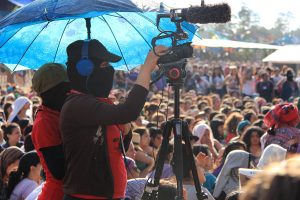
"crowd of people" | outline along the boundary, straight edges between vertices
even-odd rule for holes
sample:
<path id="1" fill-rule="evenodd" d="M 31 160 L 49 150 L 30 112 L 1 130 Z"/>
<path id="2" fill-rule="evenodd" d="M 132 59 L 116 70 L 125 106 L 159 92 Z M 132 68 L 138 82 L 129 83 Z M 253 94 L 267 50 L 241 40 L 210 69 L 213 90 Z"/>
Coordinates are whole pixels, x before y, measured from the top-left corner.
<path id="1" fill-rule="evenodd" d="M 267 102 L 271 102 L 275 98 L 280 98 L 286 101 L 291 101 L 293 98 L 298 97 L 300 84 L 300 73 L 296 74 L 294 69 L 285 65 L 278 67 L 265 66 L 261 64 L 246 62 L 245 63 L 239 62 L 233 64 L 232 66 L 230 62 L 209 62 L 209 64 L 202 64 L 196 59 L 189 61 L 187 68 L 187 73 L 184 85 L 184 91 L 187 92 L 191 90 L 195 92 L 198 95 L 208 95 L 212 93 L 217 94 L 222 98 L 226 94 L 240 98 L 247 96 L 254 98 L 257 97 L 263 97 Z M 119 88 L 130 88 L 134 82 L 137 74 L 137 69 L 132 72 L 128 73 L 119 70 L 116 74 L 115 86 Z M 152 90 L 155 91 L 160 91 L 167 85 L 164 78 L 153 85 Z"/>
<path id="2" fill-rule="evenodd" d="M 149 87 L 150 76 L 156 65 L 157 56 L 150 52 L 141 68 L 128 73 L 121 71 L 115 72 L 109 63 L 118 61 L 122 58 L 111 53 L 97 40 L 92 40 L 87 44 L 83 41 L 77 41 L 69 45 L 67 50 L 68 56 L 67 68 L 61 64 L 49 63 L 42 66 L 35 74 L 32 81 L 33 88 L 31 92 L 25 93 L 16 86 L 8 85 L 1 88 L 1 116 L 0 142 L 1 146 L 0 163 L 0 199 L 20 200 L 69 199 L 141 199 L 147 180 L 153 178 L 156 170 L 155 164 L 164 136 L 164 123 L 174 117 L 174 97 L 165 77 Z M 209 200 L 235 199 L 250 200 L 284 199 L 295 200 L 300 198 L 300 160 L 297 155 L 300 151 L 300 131 L 297 127 L 300 121 L 298 110 L 300 78 L 296 76 L 294 70 L 286 66 L 276 68 L 237 63 L 235 65 L 213 62 L 203 64 L 196 60 L 190 60 L 186 69 L 187 74 L 180 96 L 180 118 L 188 123 L 188 130 L 199 181 Z M 158 199 L 174 199 L 176 195 L 176 186 L 174 158 L 174 142 L 172 134 L 170 137 L 158 192 Z M 183 143 L 183 172 L 184 198 L 191 200 L 197 199 L 195 185 L 186 145 Z M 253 170 L 258 175 L 250 179 L 245 187 L 241 187 L 239 169 L 244 168 Z M 81 53 L 84 45 L 88 45 L 89 55 L 93 65 L 91 71 L 83 70 Z M 164 47 L 159 47 L 158 52 L 163 52 Z"/>

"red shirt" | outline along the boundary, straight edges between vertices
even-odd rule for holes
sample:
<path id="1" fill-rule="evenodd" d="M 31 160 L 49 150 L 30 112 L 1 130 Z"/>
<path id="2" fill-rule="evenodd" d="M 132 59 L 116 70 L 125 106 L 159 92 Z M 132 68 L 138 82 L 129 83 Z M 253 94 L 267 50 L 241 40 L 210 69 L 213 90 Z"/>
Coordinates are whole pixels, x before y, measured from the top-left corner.
<path id="1" fill-rule="evenodd" d="M 226 136 L 225 140 L 227 145 L 229 143 L 232 138 L 236 137 L 236 134 L 232 133 L 230 133 Z"/>
<path id="2" fill-rule="evenodd" d="M 37 113 L 36 118 L 34 122 L 32 134 L 32 140 L 46 175 L 46 180 L 41 192 L 37 200 L 62 200 L 63 198 L 62 181 L 55 179 L 49 170 L 46 164 L 45 160 L 41 151 L 39 150 L 42 148 L 60 145 L 62 142 L 61 136 L 59 128 L 59 117 L 60 113 L 44 106 L 40 106 Z"/>

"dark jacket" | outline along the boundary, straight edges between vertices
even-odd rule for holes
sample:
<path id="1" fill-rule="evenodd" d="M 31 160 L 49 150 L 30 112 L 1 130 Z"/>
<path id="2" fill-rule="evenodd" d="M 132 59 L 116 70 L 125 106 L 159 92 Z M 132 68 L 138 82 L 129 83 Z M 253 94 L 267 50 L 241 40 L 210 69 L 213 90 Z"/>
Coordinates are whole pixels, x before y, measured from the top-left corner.
<path id="1" fill-rule="evenodd" d="M 298 95 L 299 90 L 296 82 L 294 81 L 285 81 L 282 86 L 281 98 L 286 101 L 288 101 L 290 97 L 297 97 Z"/>
<path id="2" fill-rule="evenodd" d="M 136 119 L 139 115 L 145 102 L 148 91 L 139 85 L 135 85 L 129 95 L 125 103 L 117 105 L 110 105 L 100 101 L 92 95 L 82 94 L 71 94 L 66 101 L 61 112 L 60 120 L 66 166 L 66 172 L 64 180 L 64 193 L 70 195 L 79 194 L 96 196 L 108 198 L 121 198 L 120 192 L 124 195 L 125 191 L 117 191 L 120 188 L 114 188 L 120 177 L 126 175 L 126 171 L 124 163 L 120 163 L 122 156 L 119 146 L 119 137 L 115 138 L 110 138 L 111 135 L 116 134 L 117 130 L 115 125 L 127 123 Z M 117 151 L 112 158 L 112 153 L 107 150 L 112 147 Z M 98 135 L 99 126 L 101 126 L 101 134 Z M 119 170 L 117 170 L 115 165 L 119 165 Z M 99 135 L 105 137 L 99 139 Z M 111 163 L 114 160 L 119 163 Z M 116 196 L 116 192 L 120 193 Z"/>

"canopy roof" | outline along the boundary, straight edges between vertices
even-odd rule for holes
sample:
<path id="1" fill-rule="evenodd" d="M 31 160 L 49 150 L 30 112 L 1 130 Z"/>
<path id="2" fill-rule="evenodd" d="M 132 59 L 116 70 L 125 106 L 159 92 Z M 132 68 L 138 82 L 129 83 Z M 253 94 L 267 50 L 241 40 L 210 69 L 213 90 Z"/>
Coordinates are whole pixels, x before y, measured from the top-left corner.
<path id="1" fill-rule="evenodd" d="M 283 47 L 277 50 L 265 58 L 264 57 L 263 62 L 279 63 L 294 64 L 300 64 L 300 45 L 286 45 L 288 46 L 283 46 Z"/>
<path id="2" fill-rule="evenodd" d="M 258 43 L 253 43 L 237 41 L 229 40 L 210 39 L 199 39 L 198 37 L 194 37 L 193 40 L 193 45 L 196 46 L 216 47 L 231 48 L 245 48 L 264 49 L 278 49 L 282 46 L 271 45 Z"/>

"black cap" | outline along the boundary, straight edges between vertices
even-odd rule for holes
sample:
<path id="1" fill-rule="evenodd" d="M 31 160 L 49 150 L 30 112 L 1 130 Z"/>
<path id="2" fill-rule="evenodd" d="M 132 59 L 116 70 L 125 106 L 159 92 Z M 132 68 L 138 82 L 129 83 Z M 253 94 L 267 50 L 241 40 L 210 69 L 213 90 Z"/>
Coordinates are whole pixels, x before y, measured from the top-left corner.
<path id="1" fill-rule="evenodd" d="M 114 62 L 112 63 L 118 62 L 123 58 L 119 56 L 112 53 L 108 51 L 104 45 L 102 43 L 95 39 L 91 39 L 93 40 L 89 40 L 89 46 L 88 51 L 89 49 L 88 55 L 89 59 L 99 59 L 106 62 Z M 82 55 L 82 48 L 84 41 L 85 40 L 77 40 L 69 45 L 67 48 L 68 61 L 78 62 L 81 59 Z"/>

